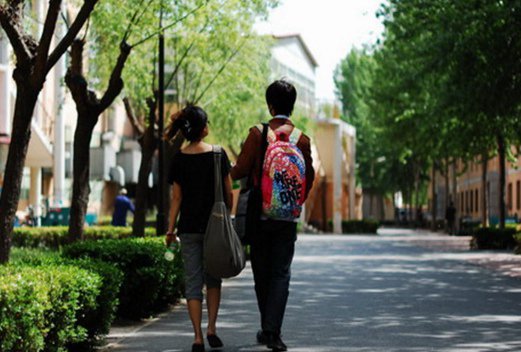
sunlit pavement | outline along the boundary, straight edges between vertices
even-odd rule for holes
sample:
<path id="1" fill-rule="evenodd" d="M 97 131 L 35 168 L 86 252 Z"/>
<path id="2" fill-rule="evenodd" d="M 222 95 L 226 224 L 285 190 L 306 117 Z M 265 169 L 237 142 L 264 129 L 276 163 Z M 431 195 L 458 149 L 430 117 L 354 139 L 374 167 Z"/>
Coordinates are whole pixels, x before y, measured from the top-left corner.
<path id="1" fill-rule="evenodd" d="M 521 351 L 521 257 L 505 252 L 477 252 L 468 250 L 468 238 L 443 236 L 422 231 L 400 230 L 382 230 L 380 236 L 366 236 L 300 235 L 294 262 L 290 297 L 284 324 L 283 339 L 291 351 L 355 351 L 359 352 L 436 351 L 450 352 L 463 351 Z M 218 331 L 225 344 L 223 351 L 269 351 L 264 347 L 255 344 L 255 334 L 258 328 L 258 317 L 252 283 L 252 271 L 248 268 L 237 278 L 225 282 Z M 111 351 L 191 351 L 192 328 L 183 304 L 163 316 L 135 329 L 114 328 L 109 339 Z"/>

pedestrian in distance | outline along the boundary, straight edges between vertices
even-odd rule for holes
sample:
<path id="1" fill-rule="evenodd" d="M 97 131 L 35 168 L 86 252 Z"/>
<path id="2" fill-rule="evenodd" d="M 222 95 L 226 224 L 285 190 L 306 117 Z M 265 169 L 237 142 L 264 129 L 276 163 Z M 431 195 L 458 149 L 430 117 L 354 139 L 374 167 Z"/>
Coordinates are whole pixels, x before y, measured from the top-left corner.
<path id="1" fill-rule="evenodd" d="M 297 94 L 295 87 L 287 81 L 277 80 L 266 89 L 266 102 L 272 118 L 268 123 L 251 128 L 231 173 L 233 180 L 248 177 L 248 183 L 260 188 L 262 193 L 262 214 L 258 222 L 258 229 L 251 237 L 251 261 L 258 307 L 260 313 L 261 327 L 256 336 L 258 343 L 266 345 L 274 351 L 286 351 L 287 347 L 281 339 L 281 330 L 289 293 L 290 269 L 294 254 L 297 231 L 297 222 L 300 215 L 302 205 L 310 191 L 314 178 L 309 137 L 296 128 L 290 120 Z"/>
<path id="2" fill-rule="evenodd" d="M 127 216 L 128 210 L 134 214 L 135 210 L 134 205 L 128 197 L 126 188 L 122 188 L 119 192 L 119 196 L 116 196 L 113 215 L 112 218 L 112 223 L 111 221 L 112 226 L 123 226 L 121 227 L 127 226 Z"/>
<path id="3" fill-rule="evenodd" d="M 457 234 L 456 233 L 455 223 L 456 217 L 456 209 L 452 200 L 451 200 L 449 204 L 446 209 L 445 216 L 445 218 L 447 222 L 447 230 L 448 234 L 453 235 Z"/>
<path id="4" fill-rule="evenodd" d="M 195 338 L 192 347 L 193 352 L 205 351 L 205 347 L 201 325 L 202 319 L 203 286 L 206 285 L 206 300 L 208 313 L 207 340 L 212 348 L 223 347 L 223 343 L 216 333 L 216 324 L 221 296 L 221 279 L 210 276 L 205 272 L 203 264 L 204 236 L 214 201 L 215 195 L 213 146 L 203 141 L 209 132 L 207 112 L 197 106 L 189 105 L 172 117 L 172 122 L 166 132 L 166 138 L 171 139 L 180 131 L 188 142 L 187 146 L 181 149 L 173 158 L 168 177 L 168 181 L 172 186 L 168 231 L 166 235 L 167 247 L 180 240 L 185 276 L 185 296 L 187 300 L 188 312 L 193 326 Z M 229 209 L 232 204 L 232 194 L 231 179 L 229 175 L 230 165 L 226 152 L 222 149 L 221 158 L 224 200 Z M 178 216 L 177 231 L 175 229 Z"/>

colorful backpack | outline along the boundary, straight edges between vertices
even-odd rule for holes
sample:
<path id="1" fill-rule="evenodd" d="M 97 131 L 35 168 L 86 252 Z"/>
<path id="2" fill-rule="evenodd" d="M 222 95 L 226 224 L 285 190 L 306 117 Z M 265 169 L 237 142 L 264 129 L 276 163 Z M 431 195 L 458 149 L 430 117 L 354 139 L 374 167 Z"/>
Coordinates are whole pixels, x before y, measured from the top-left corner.
<path id="1" fill-rule="evenodd" d="M 305 198 L 305 176 L 306 168 L 304 158 L 301 150 L 297 147 L 297 143 L 302 133 L 299 129 L 295 128 L 289 136 L 285 133 L 277 133 L 270 128 L 268 128 L 267 140 L 268 144 L 265 155 L 263 166 L 261 182 L 261 187 L 263 202 L 263 214 L 270 219 L 285 220 L 292 221 L 299 218 Z"/>

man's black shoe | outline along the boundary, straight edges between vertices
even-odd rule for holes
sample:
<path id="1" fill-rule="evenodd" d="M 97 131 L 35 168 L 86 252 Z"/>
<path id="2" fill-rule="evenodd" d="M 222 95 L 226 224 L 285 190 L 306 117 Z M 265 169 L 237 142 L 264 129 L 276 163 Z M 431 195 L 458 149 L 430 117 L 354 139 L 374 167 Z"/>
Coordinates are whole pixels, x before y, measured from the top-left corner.
<path id="1" fill-rule="evenodd" d="M 272 351 L 287 351 L 287 347 L 281 339 L 280 335 L 270 334 L 268 339 L 267 346 L 267 347 L 272 349 Z"/>
<path id="2" fill-rule="evenodd" d="M 258 343 L 264 345 L 266 345 L 268 342 L 269 337 L 268 336 L 263 330 L 259 330 L 257 333 L 256 338 Z"/>

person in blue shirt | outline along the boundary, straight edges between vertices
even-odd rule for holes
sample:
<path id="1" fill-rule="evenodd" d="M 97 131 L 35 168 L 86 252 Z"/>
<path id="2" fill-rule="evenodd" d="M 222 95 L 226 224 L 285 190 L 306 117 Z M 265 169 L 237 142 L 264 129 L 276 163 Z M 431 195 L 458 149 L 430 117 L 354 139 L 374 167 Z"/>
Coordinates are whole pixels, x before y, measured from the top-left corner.
<path id="1" fill-rule="evenodd" d="M 126 219 L 128 210 L 134 213 L 135 209 L 133 204 L 127 196 L 127 191 L 123 188 L 118 195 L 115 200 L 114 211 L 112 219 L 112 226 L 127 226 Z"/>

